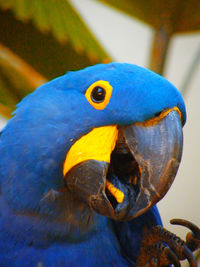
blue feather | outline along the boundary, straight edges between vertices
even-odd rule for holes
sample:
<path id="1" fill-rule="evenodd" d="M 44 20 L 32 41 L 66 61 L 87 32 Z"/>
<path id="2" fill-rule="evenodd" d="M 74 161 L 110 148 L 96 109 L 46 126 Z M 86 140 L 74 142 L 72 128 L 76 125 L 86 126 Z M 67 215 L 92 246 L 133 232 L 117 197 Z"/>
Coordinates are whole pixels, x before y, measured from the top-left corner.
<path id="1" fill-rule="evenodd" d="M 70 72 L 43 85 L 26 97 L 18 104 L 13 116 L 1 133 L 0 140 L 0 184 L 1 188 L 0 209 L 0 266 L 38 266 L 39 262 L 43 266 L 128 266 L 135 263 L 142 236 L 143 227 L 151 227 L 161 223 L 158 211 L 155 207 L 140 217 L 128 222 L 116 222 L 95 213 L 89 209 L 86 204 L 81 204 L 75 200 L 73 194 L 63 192 L 55 193 L 55 199 L 44 198 L 51 192 L 57 192 L 65 186 L 62 169 L 67 152 L 75 141 L 95 127 L 110 125 L 125 125 L 137 122 L 143 122 L 163 110 L 177 106 L 182 114 L 182 123 L 185 124 L 186 116 L 184 103 L 180 94 L 174 86 L 157 74 L 135 65 L 118 63 L 96 65 L 76 72 Z M 89 85 L 98 80 L 107 80 L 113 88 L 111 100 L 104 110 L 96 110 L 89 104 L 84 95 Z"/>

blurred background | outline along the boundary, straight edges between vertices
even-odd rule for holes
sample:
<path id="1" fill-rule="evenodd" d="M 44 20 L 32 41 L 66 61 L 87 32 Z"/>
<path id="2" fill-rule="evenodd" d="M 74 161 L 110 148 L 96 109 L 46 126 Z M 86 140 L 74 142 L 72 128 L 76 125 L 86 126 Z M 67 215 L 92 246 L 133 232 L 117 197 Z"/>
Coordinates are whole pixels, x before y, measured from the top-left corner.
<path id="1" fill-rule="evenodd" d="M 184 149 L 182 162 L 177 176 L 173 185 L 163 200 L 158 204 L 165 227 L 184 238 L 186 233 L 184 228 L 169 225 L 169 220 L 173 218 L 182 218 L 190 220 L 200 226 L 200 174 L 199 170 L 200 158 L 200 76 L 200 0 L 185 1 L 173 0 L 164 1 L 154 0 L 63 0 L 56 1 L 52 0 L 0 0 L 0 129 L 5 125 L 15 107 L 15 104 L 27 94 L 46 81 L 63 74 L 68 70 L 74 70 L 98 63 L 115 61 L 132 63 L 149 68 L 165 77 L 175 85 L 182 93 L 185 100 L 187 111 L 187 122 L 184 128 Z M 185 262 L 182 266 L 189 266 Z"/>

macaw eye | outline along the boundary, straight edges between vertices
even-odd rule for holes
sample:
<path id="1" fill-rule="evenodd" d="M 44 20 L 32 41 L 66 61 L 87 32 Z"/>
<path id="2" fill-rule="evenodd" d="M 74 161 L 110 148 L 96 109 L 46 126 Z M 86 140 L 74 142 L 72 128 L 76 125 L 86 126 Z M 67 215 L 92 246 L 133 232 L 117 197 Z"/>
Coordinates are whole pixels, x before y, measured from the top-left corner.
<path id="1" fill-rule="evenodd" d="M 100 80 L 98 81 L 97 81 L 91 85 L 90 86 L 86 91 L 85 96 L 89 103 L 96 109 L 97 109 L 101 110 L 105 108 L 109 102 L 112 94 L 112 86 L 106 81 Z"/>
<path id="2" fill-rule="evenodd" d="M 91 98 L 95 103 L 99 103 L 104 101 L 106 95 L 106 91 L 104 90 L 105 89 L 99 86 L 97 86 L 92 90 L 91 94 Z"/>

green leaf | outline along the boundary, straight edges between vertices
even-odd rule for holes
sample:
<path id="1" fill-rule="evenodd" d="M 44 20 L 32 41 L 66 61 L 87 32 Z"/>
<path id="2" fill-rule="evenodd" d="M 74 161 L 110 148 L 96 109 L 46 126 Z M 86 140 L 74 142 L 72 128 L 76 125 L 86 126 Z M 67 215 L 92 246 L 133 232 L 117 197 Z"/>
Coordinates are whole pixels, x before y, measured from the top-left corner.
<path id="1" fill-rule="evenodd" d="M 25 95 L 33 91 L 37 87 L 42 84 L 48 81 L 38 73 L 31 67 L 16 55 L 7 48 L 0 44 L 0 108 L 1 106 L 0 112 L 7 116 L 8 112 L 12 111 L 15 107 L 16 103 L 22 99 Z"/>
<path id="2" fill-rule="evenodd" d="M 11 110 L 9 106 L 6 106 L 0 103 L 0 113 L 3 117 L 8 118 L 10 118 L 11 117 L 12 109 Z"/>
<path id="3" fill-rule="evenodd" d="M 8 116 L 18 102 L 27 94 L 31 92 L 38 86 L 44 82 L 55 77 L 63 74 L 68 70 L 73 70 L 80 69 L 94 63 L 99 63 L 110 59 L 107 54 L 89 30 L 75 10 L 67 0 L 61 0 L 57 1 L 53 0 L 0 0 L 0 93 L 0 113 Z"/>
<path id="4" fill-rule="evenodd" d="M 0 92 L 1 98 L 0 100 L 1 104 L 6 105 L 7 105 L 14 108 L 15 104 L 16 104 L 17 98 L 16 96 L 12 94 L 8 88 L 8 86 L 2 74 L 0 76 Z"/>
<path id="5" fill-rule="evenodd" d="M 23 0 L 17 1 L 19 0 L 13 0 L 12 2 L 14 3 L 9 7 L 12 8 L 13 6 L 13 9 L 17 17 L 21 17 L 19 18 L 24 21 L 28 20 L 28 18 L 29 18 L 31 14 L 30 1 Z"/>
<path id="6" fill-rule="evenodd" d="M 8 48 L 24 61 L 34 68 L 36 71 L 44 76 L 48 79 L 51 79 L 55 77 L 63 74 L 69 70 L 74 70 L 83 68 L 91 64 L 91 60 L 86 53 L 78 53 L 74 48 L 69 42 L 65 43 L 58 42 L 52 35 L 51 33 L 44 33 L 37 29 L 31 21 L 25 23 L 17 19 L 10 10 L 0 10 L 0 21 L 1 25 L 0 30 L 0 41 L 4 46 Z M 100 63 L 101 60 L 93 58 L 93 63 Z"/>
<path id="7" fill-rule="evenodd" d="M 160 29 L 163 25 L 167 25 L 168 29 L 173 33 L 192 31 L 199 30 L 200 28 L 200 0 L 181 0 L 183 1 L 177 0 L 170 0 L 166 1 L 154 0 L 97 0 L 113 7 L 150 25 L 155 29 Z"/>
<path id="8" fill-rule="evenodd" d="M 85 51 L 88 56 L 91 60 L 100 62 L 105 61 L 109 61 L 110 59 L 108 55 L 103 48 L 97 41 L 94 36 L 76 11 L 72 6 L 69 1 L 65 0 L 61 0 L 57 1 L 53 0 L 12 0 L 0 0 L 0 8 L 4 9 L 8 9 L 12 10 L 17 18 L 23 21 L 30 20 L 35 24 L 37 28 L 43 32 L 51 31 L 55 38 L 62 43 L 66 43 L 68 40 L 74 48 L 76 52 L 81 53 Z"/>

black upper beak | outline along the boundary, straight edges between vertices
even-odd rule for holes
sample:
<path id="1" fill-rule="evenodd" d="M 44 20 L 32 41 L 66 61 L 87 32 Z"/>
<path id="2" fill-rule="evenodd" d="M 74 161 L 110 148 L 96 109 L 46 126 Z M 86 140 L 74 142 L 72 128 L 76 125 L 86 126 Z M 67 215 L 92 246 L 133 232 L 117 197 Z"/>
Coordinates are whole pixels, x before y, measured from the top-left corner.
<path id="1" fill-rule="evenodd" d="M 135 202 L 130 209 L 128 216 L 131 217 L 135 217 L 144 212 L 160 200 L 166 194 L 173 182 L 177 172 L 181 159 L 183 142 L 182 127 L 179 115 L 176 111 L 171 111 L 165 118 L 155 125 L 146 127 L 147 126 L 137 125 L 122 128 L 128 145 L 133 155 L 140 166 L 142 171 L 140 181 L 140 191 Z"/>
<path id="2" fill-rule="evenodd" d="M 178 169 L 182 153 L 182 145 L 183 141 L 181 120 L 177 111 L 173 110 L 162 119 L 153 125 L 137 124 L 119 127 L 119 139 L 112 154 L 110 163 L 91 160 L 85 161 L 72 168 L 66 175 L 66 183 L 68 188 L 75 193 L 78 198 L 87 202 L 90 208 L 103 215 L 119 220 L 131 219 L 138 216 L 143 213 L 160 200 L 166 194 L 174 179 Z M 118 201 L 117 196 L 118 193 L 109 191 L 107 185 L 107 181 L 117 190 L 123 195 L 122 201 Z"/>

